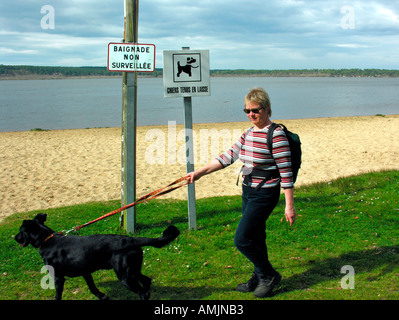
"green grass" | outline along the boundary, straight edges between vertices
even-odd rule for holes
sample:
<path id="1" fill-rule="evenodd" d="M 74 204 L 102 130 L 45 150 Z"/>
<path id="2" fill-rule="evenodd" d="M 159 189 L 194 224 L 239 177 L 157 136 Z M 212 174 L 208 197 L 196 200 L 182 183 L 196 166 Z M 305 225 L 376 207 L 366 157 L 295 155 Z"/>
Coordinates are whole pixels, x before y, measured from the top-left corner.
<path id="1" fill-rule="evenodd" d="M 373 299 L 399 300 L 399 171 L 384 171 L 355 176 L 298 188 L 295 194 L 296 209 L 299 216 L 294 226 L 290 227 L 283 217 L 285 197 L 281 196 L 280 202 L 267 224 L 267 240 L 271 262 L 284 277 L 271 300 L 334 299 L 352 300 Z M 143 273 L 153 279 L 151 300 L 183 300 L 187 299 L 228 300 L 255 299 L 252 293 L 240 293 L 234 290 L 237 284 L 247 280 L 252 271 L 252 266 L 236 249 L 233 242 L 234 233 L 241 214 L 241 197 L 217 197 L 197 200 L 197 231 L 188 231 L 187 201 L 155 200 L 137 207 L 137 236 L 158 237 L 171 222 L 183 232 L 176 240 L 162 249 L 145 248 Z M 32 247 L 20 248 L 14 238 L 23 219 L 32 219 L 39 211 L 16 214 L 5 219 L 0 225 L 1 242 L 0 265 L 0 300 L 31 299 L 35 300 L 54 299 L 54 290 L 42 290 L 40 283 L 44 275 L 40 272 L 43 262 L 37 250 Z M 56 231 L 66 230 L 91 220 L 119 207 L 119 201 L 110 201 L 44 210 L 48 214 L 47 225 Z M 131 293 L 120 284 L 112 270 L 95 272 L 94 279 L 99 288 L 114 300 L 138 299 L 137 294 Z M 73 278 L 66 281 L 63 299 L 94 300 L 82 278 Z M 83 235 L 99 233 L 125 233 L 119 227 L 119 214 L 82 229 L 78 234 Z M 340 271 L 344 265 L 353 266 L 355 273 L 355 289 L 342 289 L 340 280 L 346 275 Z"/>

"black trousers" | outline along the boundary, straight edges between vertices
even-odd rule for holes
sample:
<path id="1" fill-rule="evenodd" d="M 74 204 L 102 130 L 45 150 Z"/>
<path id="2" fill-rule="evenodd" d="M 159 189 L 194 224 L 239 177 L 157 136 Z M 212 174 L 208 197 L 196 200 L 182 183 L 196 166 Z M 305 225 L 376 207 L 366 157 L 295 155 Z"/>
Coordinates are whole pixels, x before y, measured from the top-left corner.
<path id="1" fill-rule="evenodd" d="M 280 185 L 273 188 L 263 188 L 259 190 L 249 187 L 243 185 L 242 202 L 242 217 L 239 223 L 235 234 L 234 241 L 237 248 L 244 256 L 252 262 L 254 266 L 254 270 L 258 277 L 264 277 L 273 274 L 274 270 L 268 259 L 268 253 L 266 243 L 266 221 L 278 203 L 280 195 Z"/>

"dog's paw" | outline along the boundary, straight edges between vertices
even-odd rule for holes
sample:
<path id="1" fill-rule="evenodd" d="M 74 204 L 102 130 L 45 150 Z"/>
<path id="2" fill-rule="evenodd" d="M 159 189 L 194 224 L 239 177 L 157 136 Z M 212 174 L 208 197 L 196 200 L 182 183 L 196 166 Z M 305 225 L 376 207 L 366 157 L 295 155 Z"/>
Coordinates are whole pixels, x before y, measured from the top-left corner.
<path id="1" fill-rule="evenodd" d="M 144 293 L 139 293 L 140 299 L 143 300 L 149 300 L 151 293 L 152 292 L 148 291 Z"/>

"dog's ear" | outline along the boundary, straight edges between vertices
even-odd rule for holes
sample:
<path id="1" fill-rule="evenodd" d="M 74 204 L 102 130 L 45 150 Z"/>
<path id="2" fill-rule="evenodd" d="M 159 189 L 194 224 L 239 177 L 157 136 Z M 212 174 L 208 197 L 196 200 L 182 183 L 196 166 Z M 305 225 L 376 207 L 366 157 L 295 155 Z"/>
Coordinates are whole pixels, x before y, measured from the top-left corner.
<path id="1" fill-rule="evenodd" d="M 44 223 L 46 220 L 47 214 L 43 213 L 39 213 L 33 220 L 37 220 L 39 223 L 44 224 Z"/>

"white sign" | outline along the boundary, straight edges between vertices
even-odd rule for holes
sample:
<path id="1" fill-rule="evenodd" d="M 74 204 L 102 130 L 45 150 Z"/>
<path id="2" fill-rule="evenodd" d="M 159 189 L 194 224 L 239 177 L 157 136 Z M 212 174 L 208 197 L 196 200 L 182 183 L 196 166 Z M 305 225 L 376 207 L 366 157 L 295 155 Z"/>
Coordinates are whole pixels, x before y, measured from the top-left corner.
<path id="1" fill-rule="evenodd" d="M 209 54 L 209 50 L 187 50 L 171 51 L 163 51 L 163 70 L 164 92 L 164 97 L 182 97 L 205 96 L 210 96 L 210 75 Z"/>
<path id="2" fill-rule="evenodd" d="M 124 72 L 155 72 L 155 45 L 151 44 L 144 44 L 122 43 L 108 43 L 108 60 L 107 67 L 109 71 Z"/>

